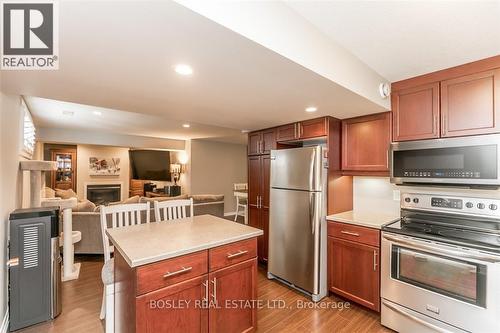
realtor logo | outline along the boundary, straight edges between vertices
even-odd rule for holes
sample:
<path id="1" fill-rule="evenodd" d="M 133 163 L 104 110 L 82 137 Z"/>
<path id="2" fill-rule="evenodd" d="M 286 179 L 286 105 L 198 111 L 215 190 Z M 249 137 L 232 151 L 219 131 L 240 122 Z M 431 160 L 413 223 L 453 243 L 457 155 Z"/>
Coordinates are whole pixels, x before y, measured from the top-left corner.
<path id="1" fill-rule="evenodd" d="M 53 70 L 58 69 L 58 20 L 57 3 L 53 1 L 6 0 L 1 2 L 2 14 L 2 50 L 1 69 L 10 70 Z"/>

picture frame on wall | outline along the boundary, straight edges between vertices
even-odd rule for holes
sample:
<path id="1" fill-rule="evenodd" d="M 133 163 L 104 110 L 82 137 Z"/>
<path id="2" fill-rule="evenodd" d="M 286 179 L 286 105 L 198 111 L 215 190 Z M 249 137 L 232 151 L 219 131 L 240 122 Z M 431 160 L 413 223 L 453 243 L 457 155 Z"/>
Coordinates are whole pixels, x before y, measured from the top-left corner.
<path id="1" fill-rule="evenodd" d="M 120 162 L 120 158 L 112 157 L 114 158 L 109 158 L 89 157 L 89 176 L 119 176 L 121 171 Z"/>

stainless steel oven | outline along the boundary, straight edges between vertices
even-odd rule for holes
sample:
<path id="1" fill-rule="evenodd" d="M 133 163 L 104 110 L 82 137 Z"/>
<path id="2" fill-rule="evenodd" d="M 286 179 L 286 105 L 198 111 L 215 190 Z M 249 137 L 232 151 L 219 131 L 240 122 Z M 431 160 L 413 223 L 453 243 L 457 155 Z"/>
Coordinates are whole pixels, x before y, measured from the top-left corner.
<path id="1" fill-rule="evenodd" d="M 423 183 L 470 186 L 500 186 L 500 134 L 489 135 L 414 141 L 392 143 L 390 147 L 389 158 L 391 182 L 397 184 L 418 184 Z"/>
<path id="2" fill-rule="evenodd" d="M 402 219 L 383 228 L 381 246 L 381 299 L 382 324 L 402 333 L 425 332 L 470 332 L 487 333 L 500 332 L 500 223 L 498 210 L 499 200 L 471 198 L 445 197 L 423 194 L 402 194 Z"/>

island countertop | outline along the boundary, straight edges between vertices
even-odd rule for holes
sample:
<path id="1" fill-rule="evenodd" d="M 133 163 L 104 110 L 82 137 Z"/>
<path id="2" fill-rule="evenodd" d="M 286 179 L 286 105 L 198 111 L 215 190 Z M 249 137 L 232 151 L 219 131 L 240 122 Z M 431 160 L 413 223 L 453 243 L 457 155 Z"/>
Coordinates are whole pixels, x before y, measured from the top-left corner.
<path id="1" fill-rule="evenodd" d="M 135 267 L 195 252 L 263 235 L 262 230 L 251 227 L 210 215 L 201 215 L 182 219 L 151 223 L 111 229 L 107 229 L 106 233 L 113 244 L 123 257 L 130 267 Z"/>

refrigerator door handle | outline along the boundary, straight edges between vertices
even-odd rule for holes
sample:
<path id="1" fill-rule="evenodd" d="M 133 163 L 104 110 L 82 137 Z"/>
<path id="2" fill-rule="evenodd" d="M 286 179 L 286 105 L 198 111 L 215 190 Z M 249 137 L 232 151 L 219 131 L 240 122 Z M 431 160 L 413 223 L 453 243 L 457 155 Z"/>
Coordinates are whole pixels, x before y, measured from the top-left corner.
<path id="1" fill-rule="evenodd" d="M 309 210 L 309 217 L 311 225 L 312 230 L 312 234 L 316 233 L 315 232 L 315 212 L 314 214 L 315 206 L 315 193 L 311 193 L 310 195 Z"/>

